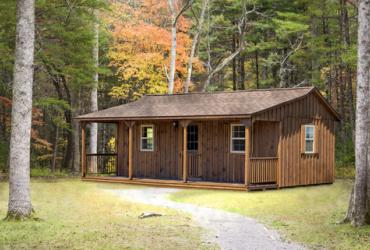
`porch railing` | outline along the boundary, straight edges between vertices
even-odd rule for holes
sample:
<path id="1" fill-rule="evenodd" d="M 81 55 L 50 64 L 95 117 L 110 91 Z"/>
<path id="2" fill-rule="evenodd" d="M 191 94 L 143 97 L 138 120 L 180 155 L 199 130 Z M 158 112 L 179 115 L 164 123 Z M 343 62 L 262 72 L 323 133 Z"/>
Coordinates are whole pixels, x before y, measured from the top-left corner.
<path id="1" fill-rule="evenodd" d="M 94 175 L 116 175 L 117 167 L 117 154 L 113 153 L 109 154 L 86 154 L 86 160 L 87 174 Z"/>
<path id="2" fill-rule="evenodd" d="M 278 158 L 276 157 L 251 157 L 250 160 L 250 172 L 249 183 L 253 184 L 274 183 L 276 182 L 277 176 L 277 162 Z"/>

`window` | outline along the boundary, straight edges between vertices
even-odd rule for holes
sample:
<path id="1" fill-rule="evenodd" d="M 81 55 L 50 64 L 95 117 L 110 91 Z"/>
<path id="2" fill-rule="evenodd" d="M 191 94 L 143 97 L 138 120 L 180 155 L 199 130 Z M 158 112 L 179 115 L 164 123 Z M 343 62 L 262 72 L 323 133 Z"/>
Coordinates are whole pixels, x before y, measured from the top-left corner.
<path id="1" fill-rule="evenodd" d="M 313 125 L 304 125 L 305 136 L 305 140 L 304 151 L 306 153 L 314 153 L 315 151 L 314 146 L 315 130 L 315 126 Z"/>
<path id="2" fill-rule="evenodd" d="M 154 129 L 153 125 L 142 125 L 141 128 L 141 151 L 153 151 L 154 147 L 154 140 L 153 142 L 154 136 Z"/>
<path id="3" fill-rule="evenodd" d="M 192 150 L 194 151 L 198 150 L 198 126 L 196 125 L 190 125 L 188 126 L 187 141 L 187 148 L 188 150 Z"/>
<path id="4" fill-rule="evenodd" d="M 231 126 L 231 152 L 238 153 L 244 153 L 245 151 L 245 125 L 233 124 Z"/>

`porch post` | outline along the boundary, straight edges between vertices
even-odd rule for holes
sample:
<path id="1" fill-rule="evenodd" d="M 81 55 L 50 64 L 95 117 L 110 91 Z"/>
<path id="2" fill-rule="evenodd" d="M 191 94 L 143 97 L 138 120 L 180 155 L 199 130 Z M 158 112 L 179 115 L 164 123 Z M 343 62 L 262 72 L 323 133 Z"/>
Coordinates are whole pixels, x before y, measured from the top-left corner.
<path id="1" fill-rule="evenodd" d="M 131 122 L 125 122 L 129 129 L 128 142 L 128 177 L 131 181 L 133 177 L 133 168 L 132 159 L 133 135 L 133 127 L 135 123 L 134 121 L 129 121 Z"/>
<path id="2" fill-rule="evenodd" d="M 180 123 L 183 128 L 183 182 L 186 183 L 187 181 L 188 174 L 187 159 L 187 128 L 190 122 L 191 121 L 185 120 L 183 121 L 180 122 Z"/>
<path id="3" fill-rule="evenodd" d="M 81 130 L 82 128 L 81 135 L 81 147 L 82 145 L 81 154 L 81 173 L 82 177 L 86 177 L 86 124 L 85 122 L 81 122 Z"/>
<path id="4" fill-rule="evenodd" d="M 250 127 L 247 127 L 246 125 L 245 130 L 245 185 L 249 186 L 249 178 L 250 160 L 250 137 L 251 139 L 250 132 Z"/>
<path id="5" fill-rule="evenodd" d="M 244 119 L 246 120 L 242 120 L 242 123 L 245 127 L 245 158 L 244 162 L 245 174 L 245 179 L 244 177 L 245 185 L 248 186 L 249 184 L 249 180 L 250 162 L 250 153 L 251 137 L 250 132 L 251 134 L 251 128 L 252 124 L 250 119 Z"/>
<path id="6" fill-rule="evenodd" d="M 131 181 L 132 179 L 133 174 L 132 165 L 132 146 L 133 142 L 132 135 L 132 126 L 130 126 L 129 129 L 129 140 L 128 145 L 129 143 L 128 156 L 128 176 Z"/>
<path id="7" fill-rule="evenodd" d="M 277 154 L 278 159 L 277 159 L 276 176 L 276 180 L 277 188 L 279 189 L 281 185 L 281 151 L 282 133 L 283 129 L 282 125 L 282 121 L 280 121 L 279 124 L 279 134 Z"/>

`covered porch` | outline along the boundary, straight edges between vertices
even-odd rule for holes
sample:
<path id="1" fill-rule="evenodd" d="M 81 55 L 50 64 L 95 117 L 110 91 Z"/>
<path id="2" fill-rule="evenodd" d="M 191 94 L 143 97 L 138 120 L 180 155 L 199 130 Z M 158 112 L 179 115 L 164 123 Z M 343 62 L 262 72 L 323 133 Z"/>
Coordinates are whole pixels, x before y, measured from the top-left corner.
<path id="1" fill-rule="evenodd" d="M 146 185 L 218 189 L 239 190 L 247 190 L 274 188 L 278 188 L 280 140 L 280 123 L 268 121 L 254 121 L 250 117 L 237 119 L 196 119 L 146 120 L 81 120 L 82 136 L 82 157 L 81 161 L 82 169 L 82 179 L 88 181 L 115 182 Z M 110 141 L 114 141 L 114 145 L 107 150 L 102 147 L 96 152 L 92 152 L 89 148 L 89 124 L 97 122 L 110 127 Z M 143 127 L 151 127 L 153 135 L 153 149 L 145 150 L 141 147 L 146 138 L 142 138 Z M 232 150 L 234 139 L 236 144 L 243 140 L 243 144 L 236 153 Z M 233 125 L 244 131 L 238 131 L 240 137 L 234 136 Z"/>

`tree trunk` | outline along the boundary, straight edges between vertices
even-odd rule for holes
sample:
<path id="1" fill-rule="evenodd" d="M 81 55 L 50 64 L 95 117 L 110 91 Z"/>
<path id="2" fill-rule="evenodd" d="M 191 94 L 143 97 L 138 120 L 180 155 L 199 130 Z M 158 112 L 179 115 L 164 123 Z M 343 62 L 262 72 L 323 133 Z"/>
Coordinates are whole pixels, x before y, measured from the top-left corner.
<path id="1" fill-rule="evenodd" d="M 29 217 L 32 212 L 32 207 L 30 193 L 30 146 L 31 134 L 32 112 L 32 95 L 33 73 L 35 30 L 35 0 L 17 0 L 17 6 L 16 44 L 15 54 L 12 115 L 10 146 L 9 195 L 8 211 L 7 218 L 12 219 L 20 219 Z"/>
<path id="2" fill-rule="evenodd" d="M 255 55 L 255 65 L 256 81 L 256 88 L 259 89 L 259 84 L 260 86 L 259 81 L 259 60 L 258 62 L 259 58 L 258 51 L 256 48 Z"/>
<path id="3" fill-rule="evenodd" d="M 367 155 L 368 151 L 368 136 L 369 100 L 368 102 L 369 95 L 370 45 L 370 38 L 368 34 L 370 33 L 370 0 L 360 0 L 358 4 L 358 44 L 357 79 L 356 120 L 355 145 L 355 151 L 356 175 L 354 187 L 353 208 L 353 216 L 351 219 L 351 223 L 356 226 L 364 225 L 366 221 L 367 207 L 367 189 L 368 159 Z"/>
<path id="4" fill-rule="evenodd" d="M 199 37 L 202 31 L 205 13 L 208 5 L 208 1 L 210 0 L 203 0 L 202 5 L 201 12 L 199 20 L 198 27 L 193 39 L 191 51 L 189 58 L 188 71 L 187 77 L 184 88 L 184 92 L 187 93 L 188 93 L 191 80 L 192 72 L 192 67 L 193 59 L 195 55 L 196 48 L 198 43 Z"/>
<path id="5" fill-rule="evenodd" d="M 347 108 L 346 112 L 349 114 L 347 118 L 347 122 L 349 123 L 350 127 L 350 131 L 353 136 L 354 130 L 355 122 L 354 112 L 352 84 L 352 71 L 350 65 L 346 64 L 348 65 L 343 66 L 345 67 L 345 80 L 346 80 L 344 84 L 346 84 L 346 96 L 348 100 L 347 104 Z M 348 51 L 350 46 L 350 21 L 348 15 L 347 3 L 345 0 L 341 0 L 340 4 L 341 6 L 341 24 L 342 38 L 345 48 L 346 51 Z M 353 137 L 351 138 L 354 139 Z"/>
<path id="6" fill-rule="evenodd" d="M 98 73 L 99 61 L 99 30 L 98 15 L 98 11 L 95 11 L 94 16 L 95 16 L 94 33 L 94 38 L 93 57 L 95 69 L 95 72 L 93 78 L 93 84 L 91 92 L 91 112 L 95 112 L 98 111 L 98 85 L 99 77 Z M 90 151 L 91 154 L 95 154 L 97 153 L 98 143 L 98 124 L 96 123 L 91 123 L 90 130 L 90 143 L 89 147 Z M 92 173 L 95 173 L 97 169 L 96 163 L 93 161 L 91 165 L 92 170 L 91 168 Z"/>
<path id="7" fill-rule="evenodd" d="M 234 57 L 232 61 L 232 77 L 233 85 L 233 89 L 235 92 L 238 88 L 237 87 L 237 77 L 236 66 L 237 68 L 236 62 L 236 58 Z M 236 37 L 235 33 L 233 33 L 232 46 L 232 52 L 234 53 L 236 50 Z"/>
<path id="8" fill-rule="evenodd" d="M 352 70 L 349 65 L 346 68 L 347 81 L 347 85 L 346 90 L 347 88 L 348 107 L 348 111 L 351 128 L 351 134 L 354 135 L 355 122 L 354 109 L 353 91 L 352 80 Z M 354 136 L 352 136 L 352 139 L 354 143 Z"/>
<path id="9" fill-rule="evenodd" d="M 239 57 L 239 89 L 244 90 L 245 88 L 245 66 L 244 68 L 245 56 L 242 54 L 240 54 Z"/>
<path id="10" fill-rule="evenodd" d="M 343 78 L 343 68 L 341 65 L 338 69 L 339 79 L 338 83 L 339 85 L 339 94 L 340 92 L 339 99 L 339 112 L 341 116 L 342 119 L 340 123 L 340 132 L 341 142 L 344 142 L 346 139 L 345 132 L 345 123 L 347 119 L 347 116 L 345 112 L 345 101 L 346 95 L 345 97 L 346 92 L 345 87 L 345 82 Z"/>
<path id="11" fill-rule="evenodd" d="M 74 174 L 78 174 L 80 171 L 80 161 L 81 157 L 80 150 L 80 126 L 78 121 L 74 121 L 73 124 L 74 145 L 73 164 L 73 168 L 72 170 Z"/>
<path id="12" fill-rule="evenodd" d="M 331 104 L 336 110 L 338 107 L 338 94 L 337 77 L 335 72 L 335 68 L 331 68 L 330 70 L 331 88 Z"/>
<path id="13" fill-rule="evenodd" d="M 74 144 L 73 146 L 74 150 L 73 157 L 73 167 L 72 171 L 76 174 L 80 172 L 80 162 L 81 158 L 80 151 L 80 140 L 81 142 L 80 135 L 80 125 L 78 121 L 74 120 L 72 125 L 73 127 L 73 135 L 74 139 L 73 140 Z M 74 115 L 75 116 L 79 115 L 83 111 L 81 110 L 82 104 L 81 106 L 82 101 L 81 94 L 81 88 L 79 88 L 76 94 L 73 99 Z"/>
<path id="14" fill-rule="evenodd" d="M 58 145 L 59 131 L 59 126 L 54 126 L 56 127 L 55 136 L 53 151 L 52 162 L 52 172 L 53 176 L 55 174 L 56 166 L 56 161 L 58 149 Z"/>
<path id="15" fill-rule="evenodd" d="M 176 19 L 176 12 L 174 2 L 174 0 L 168 0 L 168 2 L 170 10 L 172 23 L 171 24 L 171 40 L 170 61 L 170 67 L 168 83 L 168 94 L 173 94 L 174 88 L 175 69 L 176 65 L 176 54 L 177 40 Z"/>
<path id="16" fill-rule="evenodd" d="M 63 163 L 63 167 L 66 169 L 71 170 L 73 167 L 73 163 L 74 143 L 74 139 L 73 132 L 70 128 L 74 127 L 73 126 L 73 123 L 72 114 L 70 110 L 66 110 L 68 111 L 65 111 L 65 116 L 66 122 L 70 127 L 69 129 L 65 129 L 65 132 L 67 136 L 67 145 L 65 149 Z M 68 103 L 71 105 L 71 100 L 69 99 Z"/>
<path id="17" fill-rule="evenodd" d="M 210 36 L 210 4 L 208 4 L 207 7 L 207 75 L 209 75 L 210 74 L 212 70 L 211 59 L 211 53 Z"/>

